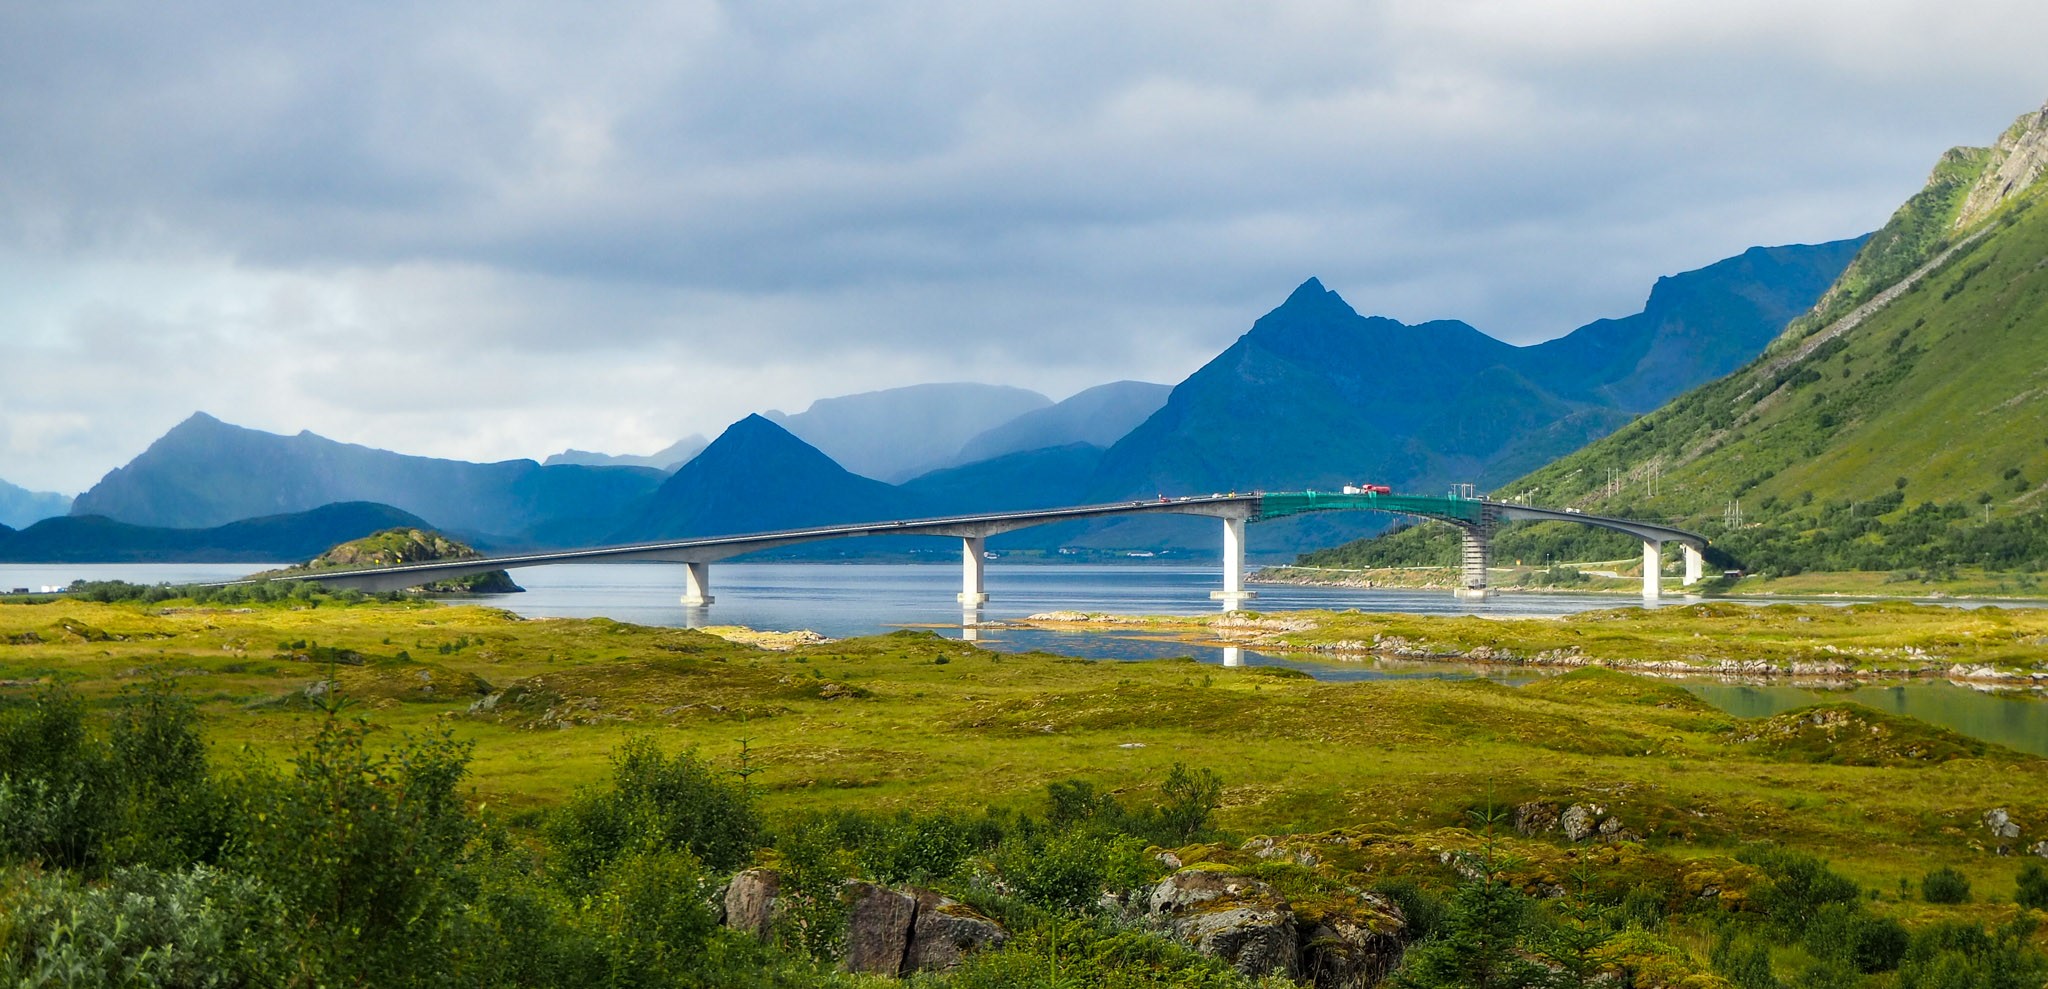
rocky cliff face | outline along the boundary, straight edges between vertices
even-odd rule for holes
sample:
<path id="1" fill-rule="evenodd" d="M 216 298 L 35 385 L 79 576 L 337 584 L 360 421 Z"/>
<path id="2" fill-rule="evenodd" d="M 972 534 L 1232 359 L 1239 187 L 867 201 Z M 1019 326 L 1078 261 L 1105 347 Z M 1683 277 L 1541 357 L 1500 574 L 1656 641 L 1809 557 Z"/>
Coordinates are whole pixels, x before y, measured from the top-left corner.
<path id="1" fill-rule="evenodd" d="M 1954 223 L 1954 229 L 1963 230 L 1975 225 L 2017 194 L 2030 187 L 2048 173 L 2048 104 L 2022 116 L 2005 132 L 1993 147 L 1983 174 L 1971 188 Z"/>

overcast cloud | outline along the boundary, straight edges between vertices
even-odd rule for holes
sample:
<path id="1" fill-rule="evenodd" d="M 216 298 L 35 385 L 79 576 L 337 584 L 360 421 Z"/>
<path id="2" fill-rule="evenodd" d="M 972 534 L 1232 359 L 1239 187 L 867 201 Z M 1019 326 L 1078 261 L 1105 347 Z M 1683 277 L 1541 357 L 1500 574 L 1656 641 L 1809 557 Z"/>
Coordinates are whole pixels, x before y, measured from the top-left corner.
<path id="1" fill-rule="evenodd" d="M 1638 309 L 1653 279 L 1765 244 L 1822 241 L 1869 231 L 1915 189 L 1946 146 L 1983 142 L 2048 96 L 2048 7 L 2030 2 L 1646 2 L 962 3 L 0 3 L 0 479 L 76 493 L 198 408 L 243 425 L 470 460 L 538 456 L 567 447 L 643 453 L 763 408 L 799 410 L 818 397 L 926 381 L 981 380 L 1064 394 L 1119 377 L 1177 382 L 1313 274 L 1365 312 L 1413 321 L 1455 317 L 1518 344 Z"/>

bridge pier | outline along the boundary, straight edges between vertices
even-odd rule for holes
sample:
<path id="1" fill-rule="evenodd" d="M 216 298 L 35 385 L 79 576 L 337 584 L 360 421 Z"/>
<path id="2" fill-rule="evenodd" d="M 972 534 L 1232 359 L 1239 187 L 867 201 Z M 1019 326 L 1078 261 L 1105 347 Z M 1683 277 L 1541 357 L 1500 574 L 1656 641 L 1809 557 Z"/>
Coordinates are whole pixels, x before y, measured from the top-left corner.
<path id="1" fill-rule="evenodd" d="M 1483 600 L 1489 596 L 1488 581 L 1488 569 L 1490 565 L 1490 528 L 1483 525 L 1461 527 L 1461 577 L 1460 584 L 1455 593 L 1458 598 L 1469 600 Z"/>
<path id="2" fill-rule="evenodd" d="M 1643 546 L 1643 597 L 1648 601 L 1655 601 L 1661 598 L 1661 569 L 1662 563 L 1661 544 L 1653 540 L 1645 540 Z"/>
<path id="3" fill-rule="evenodd" d="M 686 562 L 685 567 L 685 591 L 680 602 L 687 606 L 703 606 L 712 604 L 715 599 L 710 593 L 709 562 Z"/>
<path id="4" fill-rule="evenodd" d="M 989 600 L 984 588 L 986 537 L 962 537 L 963 551 L 963 589 L 957 597 L 959 602 L 968 609 L 976 609 Z"/>
<path id="5" fill-rule="evenodd" d="M 1245 562 L 1245 537 L 1246 519 L 1242 517 L 1225 517 L 1223 539 L 1223 567 L 1224 589 L 1211 592 L 1211 598 L 1222 602 L 1226 610 L 1237 610 L 1246 601 L 1255 597 L 1257 593 L 1245 590 L 1244 584 Z"/>
<path id="6" fill-rule="evenodd" d="M 1698 548 L 1688 544 L 1681 544 L 1684 561 L 1684 575 L 1683 586 L 1690 586 L 1698 583 L 1702 579 L 1704 566 L 1703 554 Z"/>

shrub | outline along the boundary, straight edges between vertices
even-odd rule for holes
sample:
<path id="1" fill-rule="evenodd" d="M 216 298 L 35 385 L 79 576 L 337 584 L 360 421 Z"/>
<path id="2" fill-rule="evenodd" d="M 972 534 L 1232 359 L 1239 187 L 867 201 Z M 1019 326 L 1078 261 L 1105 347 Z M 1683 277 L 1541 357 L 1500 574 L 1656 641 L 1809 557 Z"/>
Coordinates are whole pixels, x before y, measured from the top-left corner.
<path id="1" fill-rule="evenodd" d="M 396 972 L 429 983 L 454 954 L 446 943 L 463 897 L 457 883 L 464 850 L 475 827 L 455 789 L 466 770 L 468 748 L 444 736 L 406 742 L 388 753 L 372 753 L 363 745 L 370 726 L 329 717 L 287 777 L 252 774 L 241 781 L 236 794 L 235 829 L 228 860 L 276 891 L 289 914 L 302 959 L 333 982 L 394 983 Z"/>
<path id="2" fill-rule="evenodd" d="M 543 832 L 556 853 L 558 873 L 573 884 L 601 875 L 612 861 L 631 851 L 653 848 L 686 849 L 708 869 L 724 873 L 744 865 L 761 842 L 764 828 L 749 798 L 737 782 L 723 779 L 687 751 L 667 758 L 652 740 L 643 737 L 626 743 L 614 756 L 612 785 L 608 790 L 584 790 L 548 819 Z"/>
<path id="3" fill-rule="evenodd" d="M 1942 904 L 1959 904 L 1969 902 L 1971 895 L 1969 882 L 1961 873 L 1951 867 L 1941 867 L 1926 873 L 1921 882 L 1922 897 L 1929 903 Z"/>
<path id="4" fill-rule="evenodd" d="M 17 860 L 36 859 L 49 866 L 93 870 L 100 867 L 102 847 L 112 825 L 115 795 L 106 746 L 88 734 L 82 701 L 61 687 L 40 691 L 28 703 L 0 710 L 0 857 Z"/>
<path id="5" fill-rule="evenodd" d="M 1773 924 L 1793 935 L 1801 935 L 1821 908 L 1831 903 L 1859 903 L 1861 891 L 1854 882 L 1830 870 L 1824 861 L 1812 855 L 1780 848 L 1771 847 L 1747 850 L 1738 857 L 1763 872 L 1769 880 L 1752 893 L 1752 899 L 1762 908 Z"/>
<path id="6" fill-rule="evenodd" d="M 66 874 L 30 875 L 1 905 L 8 922 L 0 926 L 0 984 L 57 987 L 144 986 L 185 987 L 276 985 L 288 981 L 289 959 L 269 932 L 283 922 L 275 896 L 251 879 L 202 865 L 168 872 L 145 868 L 117 869 L 105 884 L 87 885 Z"/>
<path id="7" fill-rule="evenodd" d="M 2048 910 L 2048 869 L 2044 869 L 2040 863 L 2030 862 L 2023 865 L 2017 878 L 2017 886 L 2015 900 L 2021 906 L 2038 910 Z"/>

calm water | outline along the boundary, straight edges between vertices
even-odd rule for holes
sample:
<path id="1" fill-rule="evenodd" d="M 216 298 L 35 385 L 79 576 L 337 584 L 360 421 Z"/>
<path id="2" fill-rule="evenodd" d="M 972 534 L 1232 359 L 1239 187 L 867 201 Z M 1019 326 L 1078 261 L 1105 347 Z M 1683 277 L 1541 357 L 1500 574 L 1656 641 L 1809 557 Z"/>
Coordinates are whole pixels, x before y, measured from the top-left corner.
<path id="1" fill-rule="evenodd" d="M 1459 664 L 1386 661 L 1341 662 L 1273 655 L 1128 634 L 997 628 L 965 629 L 958 604 L 959 568 L 951 565 L 734 563 L 712 566 L 713 606 L 689 609 L 679 603 L 682 581 L 678 565 L 596 564 L 526 568 L 513 573 L 527 593 L 484 597 L 481 601 L 529 617 L 603 617 L 650 625 L 744 625 L 761 629 L 810 629 L 836 638 L 924 626 L 1004 651 L 1042 650 L 1103 659 L 1132 660 L 1190 657 L 1209 664 L 1286 665 L 1326 680 L 1489 676 L 1523 683 L 1547 674 L 1524 671 L 1504 672 Z M 1829 699 L 1846 699 L 1943 726 L 2030 753 L 2048 756 L 2048 705 L 2030 694 L 1998 693 L 1929 680 L 1840 691 L 1782 685 L 1754 686 L 1701 678 L 1684 682 L 1687 689 L 1738 717 L 1766 716 Z M 1221 588 L 1216 569 L 1190 566 L 1090 565 L 1012 565 L 990 562 L 985 579 L 990 599 L 978 620 L 999 622 L 1045 611 L 1067 610 L 1135 614 L 1200 614 L 1217 609 L 1208 592 Z M 1483 602 L 1463 602 L 1442 591 L 1256 585 L 1255 609 L 1270 611 L 1317 608 L 1426 614 L 1469 614 L 1508 617 L 1554 616 L 1637 603 L 1626 596 L 1583 594 L 1504 594 Z M 252 564 L 189 564 L 78 565 L 0 565 L 0 589 L 66 584 L 75 579 L 117 579 L 140 583 L 223 580 L 267 568 Z M 1690 600 L 1672 595 L 1666 605 Z"/>

